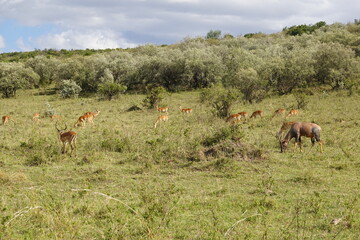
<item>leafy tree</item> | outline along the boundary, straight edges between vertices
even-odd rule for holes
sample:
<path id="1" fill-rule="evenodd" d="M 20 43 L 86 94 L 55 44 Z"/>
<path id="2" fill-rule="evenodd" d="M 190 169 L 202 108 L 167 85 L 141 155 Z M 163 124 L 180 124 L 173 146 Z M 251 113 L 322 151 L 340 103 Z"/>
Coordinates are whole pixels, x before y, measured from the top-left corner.
<path id="1" fill-rule="evenodd" d="M 282 30 L 286 32 L 286 34 L 293 36 L 301 35 L 305 33 L 313 33 L 315 30 L 320 28 L 326 25 L 326 22 L 322 21 L 319 22 L 313 25 L 308 25 L 304 24 L 300 25 L 295 25 L 289 28 L 285 28 Z"/>
<path id="2" fill-rule="evenodd" d="M 39 76 L 30 68 L 24 68 L 23 64 L 17 63 L 0 63 L 0 90 L 5 98 L 15 97 L 17 89 L 22 89 L 31 88 L 35 86 L 39 81 Z"/>
<path id="3" fill-rule="evenodd" d="M 217 85 L 212 85 L 211 87 L 203 89 L 200 94 L 200 100 L 202 103 L 206 103 L 212 107 L 212 111 L 214 115 L 220 117 L 220 118 L 224 118 L 230 115 L 230 113 L 232 105 L 236 103 L 239 99 L 241 95 L 241 94 L 237 89 L 231 88 L 226 88 L 221 84 L 215 84 Z"/>
<path id="4" fill-rule="evenodd" d="M 221 31 L 219 30 L 210 30 L 207 34 L 206 39 L 219 39 L 221 36 Z"/>
<path id="5" fill-rule="evenodd" d="M 38 86 L 35 87 L 50 85 L 48 84 L 50 84 L 54 81 L 56 74 L 57 67 L 59 63 L 59 60 L 52 58 L 48 58 L 44 56 L 39 56 L 34 57 L 27 60 L 25 66 L 30 67 L 39 75 L 39 79 Z"/>
<path id="6" fill-rule="evenodd" d="M 78 85 L 77 85 L 75 81 L 71 80 L 63 80 L 61 84 L 59 94 L 60 92 L 61 97 L 66 98 L 70 98 L 77 97 L 78 95 L 81 91 L 81 87 Z"/>
<path id="7" fill-rule="evenodd" d="M 265 92 L 266 81 L 262 80 L 258 75 L 258 74 L 255 69 L 251 68 L 247 68 L 249 69 L 240 69 L 237 74 L 238 83 L 237 84 L 237 88 L 239 88 L 243 95 L 244 100 L 250 102 L 248 103 L 252 103 L 255 101 L 260 101 L 265 97 L 266 91 Z"/>
<path id="8" fill-rule="evenodd" d="M 316 76 L 320 84 L 326 84 L 330 86 L 334 89 L 346 88 L 347 80 L 353 79 L 358 72 L 358 66 L 355 59 L 355 53 L 351 49 L 347 48 L 340 44 L 336 43 L 326 43 L 320 45 L 318 50 L 315 52 L 314 57 L 315 60 L 314 65 Z"/>

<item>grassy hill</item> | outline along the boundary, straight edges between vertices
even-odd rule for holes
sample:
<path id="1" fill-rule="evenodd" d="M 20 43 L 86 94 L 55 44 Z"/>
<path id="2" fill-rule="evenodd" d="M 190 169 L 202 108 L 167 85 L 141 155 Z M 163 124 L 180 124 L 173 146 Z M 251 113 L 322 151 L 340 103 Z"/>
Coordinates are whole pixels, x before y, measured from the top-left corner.
<path id="1" fill-rule="evenodd" d="M 199 104 L 199 92 L 172 93 L 163 102 L 162 106 L 169 106 L 169 121 L 160 123 L 154 130 L 154 123 L 159 114 L 154 110 L 126 111 L 133 105 L 141 106 L 144 95 L 125 95 L 113 101 L 99 101 L 94 98 L 83 98 L 63 100 L 54 95 L 39 95 L 37 90 L 21 91 L 15 99 L 0 99 L 0 115 L 11 115 L 13 121 L 0 127 L 0 239 L 357 239 L 360 234 L 360 139 L 360 96 L 348 96 L 342 92 L 320 93 L 308 97 L 308 105 L 299 115 L 288 119 L 293 121 L 314 121 L 322 127 L 321 137 L 324 142 L 324 154 L 319 153 L 318 145 L 312 149 L 310 139 L 303 139 L 304 153 L 289 151 L 281 154 L 275 135 L 284 120 L 280 117 L 271 119 L 272 112 L 281 107 L 290 110 L 295 104 L 295 98 L 291 95 L 270 98 L 252 105 L 237 104 L 233 109 L 233 114 L 242 111 L 252 112 L 259 109 L 264 111 L 264 119 L 254 119 L 232 126 L 213 116 L 208 106 Z M 68 127 L 78 133 L 77 156 L 72 157 L 60 154 L 61 147 L 53 121 L 43 117 L 38 124 L 31 121 L 33 112 L 43 113 L 50 107 L 62 116 Z M 95 124 L 80 128 L 72 127 L 82 113 L 98 109 L 102 112 L 94 119 Z M 193 114 L 183 115 L 179 109 L 180 105 L 185 108 L 193 108 Z"/>

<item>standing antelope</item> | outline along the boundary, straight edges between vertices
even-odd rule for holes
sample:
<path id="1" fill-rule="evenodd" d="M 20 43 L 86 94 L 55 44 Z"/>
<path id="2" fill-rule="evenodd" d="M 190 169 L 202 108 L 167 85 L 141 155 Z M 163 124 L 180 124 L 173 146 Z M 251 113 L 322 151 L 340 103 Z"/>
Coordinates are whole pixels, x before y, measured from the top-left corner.
<path id="1" fill-rule="evenodd" d="M 162 121 L 164 122 L 168 121 L 168 115 L 160 115 L 157 119 L 154 125 L 154 128 L 156 128 L 158 123 Z"/>
<path id="2" fill-rule="evenodd" d="M 10 116 L 3 116 L 2 119 L 2 124 L 5 125 L 6 123 L 10 121 Z"/>
<path id="3" fill-rule="evenodd" d="M 32 119 L 34 122 L 38 122 L 40 120 L 39 117 L 40 119 L 40 114 L 38 113 L 34 113 Z"/>
<path id="4" fill-rule="evenodd" d="M 168 113 L 168 109 L 170 108 L 166 107 L 158 107 L 158 105 L 156 105 L 156 108 L 158 112 L 163 113 Z"/>
<path id="5" fill-rule="evenodd" d="M 287 116 L 288 117 L 297 115 L 295 116 L 298 116 L 299 112 L 299 110 L 297 109 L 293 109 L 291 110 L 290 110 Z"/>
<path id="6" fill-rule="evenodd" d="M 285 109 L 281 108 L 279 109 L 277 109 L 274 113 L 272 117 L 273 118 L 276 116 L 284 116 L 286 111 Z"/>
<path id="7" fill-rule="evenodd" d="M 237 114 L 241 115 L 241 118 L 244 118 L 246 121 L 246 119 L 248 115 L 248 113 L 246 112 L 240 112 Z"/>
<path id="8" fill-rule="evenodd" d="M 59 138 L 63 145 L 62 144 L 62 149 L 61 151 L 63 155 L 66 151 L 66 146 L 68 142 L 71 148 L 70 156 L 72 156 L 73 150 L 74 150 L 76 156 L 76 145 L 77 133 L 72 131 L 69 131 L 65 132 L 66 128 L 67 130 L 67 126 L 65 123 L 65 128 L 63 129 L 62 130 L 57 127 L 57 123 L 56 121 L 55 128 L 57 129 L 59 136 Z"/>
<path id="9" fill-rule="evenodd" d="M 183 108 L 180 106 L 179 108 L 181 112 L 185 114 L 189 114 L 192 113 L 193 109 L 189 108 Z"/>
<path id="10" fill-rule="evenodd" d="M 311 138 L 312 146 L 314 146 L 316 140 L 319 143 L 320 147 L 320 152 L 323 153 L 322 142 L 320 139 L 320 135 L 321 127 L 318 125 L 314 123 L 302 122 L 294 122 L 296 123 L 292 124 L 290 129 L 285 137 L 281 142 L 280 140 L 280 146 L 281 152 L 284 152 L 287 148 L 289 141 L 293 138 L 295 138 L 294 149 L 295 152 L 296 148 L 296 147 L 299 142 L 300 148 L 301 153 L 302 151 L 302 147 L 301 138 L 302 136 Z"/>
<path id="11" fill-rule="evenodd" d="M 257 116 L 260 116 L 261 120 L 262 118 L 263 111 L 259 110 L 255 111 L 254 111 L 250 117 L 251 118 L 257 118 Z"/>

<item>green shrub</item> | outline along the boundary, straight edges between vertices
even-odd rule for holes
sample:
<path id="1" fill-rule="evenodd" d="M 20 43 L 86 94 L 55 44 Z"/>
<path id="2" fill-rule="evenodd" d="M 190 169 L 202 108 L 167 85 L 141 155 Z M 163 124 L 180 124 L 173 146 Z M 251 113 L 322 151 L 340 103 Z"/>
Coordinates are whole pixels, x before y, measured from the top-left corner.
<path id="1" fill-rule="evenodd" d="M 78 97 L 78 95 L 81 91 L 82 90 L 80 86 L 76 84 L 76 82 L 72 80 L 63 80 L 60 87 L 60 91 L 59 92 L 62 98 L 73 98 Z"/>
<path id="2" fill-rule="evenodd" d="M 156 88 L 152 88 L 143 101 L 143 106 L 149 108 L 149 109 L 153 108 L 157 105 L 163 100 L 165 95 L 167 92 L 165 88 L 163 87 L 154 87 Z"/>
<path id="3" fill-rule="evenodd" d="M 99 93 L 103 96 L 109 101 L 120 94 L 125 92 L 127 88 L 126 86 L 117 83 L 111 82 L 104 82 L 106 83 L 99 84 L 98 89 Z"/>

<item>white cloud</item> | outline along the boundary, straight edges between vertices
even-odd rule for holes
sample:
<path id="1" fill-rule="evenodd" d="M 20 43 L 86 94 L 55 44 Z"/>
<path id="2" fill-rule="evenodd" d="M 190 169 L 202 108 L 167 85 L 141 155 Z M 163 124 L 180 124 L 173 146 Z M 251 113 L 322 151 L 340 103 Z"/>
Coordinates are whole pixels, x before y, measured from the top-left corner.
<path id="1" fill-rule="evenodd" d="M 87 48 L 92 49 L 118 48 L 125 48 L 137 46 L 135 44 L 127 42 L 127 41 L 116 34 L 110 31 L 101 31 L 97 30 L 93 31 L 80 32 L 75 30 L 69 30 L 56 34 L 49 34 L 35 39 L 34 44 L 35 45 L 41 46 L 41 48 L 69 49 L 83 49 Z"/>
<path id="2" fill-rule="evenodd" d="M 16 44 L 19 49 L 21 49 L 21 51 L 30 51 L 34 50 L 33 48 L 24 42 L 23 38 L 20 38 L 16 40 Z"/>
<path id="3" fill-rule="evenodd" d="M 218 29 L 225 33 L 229 33 L 235 36 L 252 32 L 261 32 L 268 33 L 281 31 L 283 27 L 301 24 L 311 24 L 321 21 L 325 21 L 329 24 L 336 22 L 349 22 L 358 17 L 358 11 L 360 7 L 360 1 L 344 0 L 220 0 L 110 0 L 0 0 L 0 19 L 13 19 L 26 26 L 38 26 L 44 24 L 55 27 L 51 32 L 33 40 L 30 44 L 37 48 L 64 48 L 69 49 L 127 47 L 137 44 L 150 43 L 160 44 L 177 42 L 188 36 L 205 36 L 210 29 Z M 25 40 L 30 37 L 22 35 Z"/>
<path id="4" fill-rule="evenodd" d="M 6 44 L 5 45 L 5 41 L 3 37 L 3 36 L 0 35 L 0 49 L 3 48 L 5 48 Z"/>

